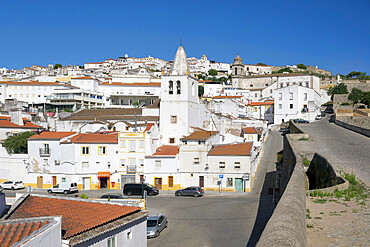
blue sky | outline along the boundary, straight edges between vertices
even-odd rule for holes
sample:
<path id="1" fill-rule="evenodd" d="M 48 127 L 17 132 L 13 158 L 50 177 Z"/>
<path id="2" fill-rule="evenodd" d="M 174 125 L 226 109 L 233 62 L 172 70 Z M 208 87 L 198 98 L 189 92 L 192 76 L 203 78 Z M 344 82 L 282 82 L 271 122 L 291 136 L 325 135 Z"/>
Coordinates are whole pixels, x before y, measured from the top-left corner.
<path id="1" fill-rule="evenodd" d="M 261 62 L 273 65 L 281 65 L 302 63 L 318 66 L 336 73 L 346 74 L 354 70 L 370 73 L 370 0 L 343 1 L 315 0 L 276 1 L 272 0 L 260 1 L 199 1 L 194 0 L 180 1 L 176 0 L 168 1 L 79 0 L 47 1 L 36 0 L 30 1 L 0 0 L 0 21 L 1 25 L 0 46 L 0 67 L 21 68 L 35 64 L 42 65 L 60 63 L 64 65 L 101 61 L 108 58 L 116 58 L 126 53 L 130 56 L 141 57 L 149 55 L 169 60 L 173 59 L 181 37 L 188 56 L 200 57 L 205 53 L 210 60 L 231 63 L 238 52 L 245 63 L 256 63 Z"/>

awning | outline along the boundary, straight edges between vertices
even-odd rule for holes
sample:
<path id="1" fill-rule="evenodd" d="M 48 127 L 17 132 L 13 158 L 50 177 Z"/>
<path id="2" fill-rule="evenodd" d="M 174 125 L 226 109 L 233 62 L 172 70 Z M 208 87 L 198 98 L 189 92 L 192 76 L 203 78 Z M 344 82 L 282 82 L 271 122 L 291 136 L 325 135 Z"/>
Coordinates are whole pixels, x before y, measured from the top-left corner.
<path id="1" fill-rule="evenodd" d="M 110 172 L 98 172 L 98 178 L 103 177 L 110 177 Z"/>

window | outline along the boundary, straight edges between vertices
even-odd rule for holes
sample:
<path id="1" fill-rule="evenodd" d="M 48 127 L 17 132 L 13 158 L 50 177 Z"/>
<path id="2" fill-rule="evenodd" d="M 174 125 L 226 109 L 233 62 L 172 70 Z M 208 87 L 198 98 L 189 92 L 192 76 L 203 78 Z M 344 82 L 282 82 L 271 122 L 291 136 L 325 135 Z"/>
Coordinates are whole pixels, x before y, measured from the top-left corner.
<path id="1" fill-rule="evenodd" d="M 293 100 L 293 93 L 290 93 L 290 100 Z"/>
<path id="2" fill-rule="evenodd" d="M 61 180 L 62 182 L 66 182 L 66 178 L 63 177 Z"/>
<path id="3" fill-rule="evenodd" d="M 250 87 L 253 87 L 253 84 L 250 84 Z"/>
<path id="4" fill-rule="evenodd" d="M 99 146 L 98 149 L 98 154 L 101 155 L 106 155 L 106 150 L 107 152 L 106 148 L 107 150 L 106 146 Z"/>
<path id="5" fill-rule="evenodd" d="M 143 140 L 139 140 L 139 148 L 144 148 L 145 146 L 145 141 Z"/>
<path id="6" fill-rule="evenodd" d="M 227 178 L 227 187 L 233 187 L 233 178 Z"/>
<path id="7" fill-rule="evenodd" d="M 136 141 L 134 140 L 130 140 L 129 143 L 129 152 L 135 152 L 136 150 Z"/>
<path id="8" fill-rule="evenodd" d="M 270 94 L 274 92 L 272 91 L 274 90 L 270 89 Z"/>
<path id="9" fill-rule="evenodd" d="M 306 82 L 306 86 L 308 89 L 309 86 L 309 82 Z"/>
<path id="10" fill-rule="evenodd" d="M 169 94 L 171 94 L 172 96 L 173 92 L 173 81 L 169 81 Z"/>
<path id="11" fill-rule="evenodd" d="M 139 164 L 142 168 L 144 165 L 144 159 L 139 159 Z"/>
<path id="12" fill-rule="evenodd" d="M 116 243 L 116 236 L 112 237 L 107 239 L 107 247 L 116 247 L 117 246 Z M 129 233 L 131 233 L 130 231 Z"/>
<path id="13" fill-rule="evenodd" d="M 234 168 L 238 169 L 239 167 L 240 169 L 240 162 L 234 162 Z"/>
<path id="14" fill-rule="evenodd" d="M 89 162 L 82 162 L 82 167 L 87 168 L 89 167 Z"/>
<path id="15" fill-rule="evenodd" d="M 175 143 L 175 138 L 169 138 L 169 143 Z"/>
<path id="16" fill-rule="evenodd" d="M 293 109 L 293 104 L 290 104 L 290 109 Z"/>
<path id="17" fill-rule="evenodd" d="M 173 124 L 177 124 L 177 117 L 178 116 L 174 115 L 170 117 L 170 123 Z"/>
<path id="18" fill-rule="evenodd" d="M 123 167 L 125 166 L 126 160 L 124 159 L 120 159 L 120 166 Z"/>
<path id="19" fill-rule="evenodd" d="M 253 107 L 253 111 L 256 112 L 257 112 L 258 108 L 257 107 Z"/>
<path id="20" fill-rule="evenodd" d="M 194 158 L 193 164 L 195 165 L 199 165 L 199 158 Z"/>
<path id="21" fill-rule="evenodd" d="M 120 140 L 120 147 L 122 148 L 126 148 L 126 140 Z"/>
<path id="22" fill-rule="evenodd" d="M 44 165 L 48 165 L 48 159 L 44 159 Z"/>
<path id="23" fill-rule="evenodd" d="M 225 168 L 225 162 L 219 162 L 219 168 Z"/>
<path id="24" fill-rule="evenodd" d="M 181 83 L 182 82 L 178 81 L 176 83 L 177 94 L 181 94 Z"/>
<path id="25" fill-rule="evenodd" d="M 155 167 L 161 167 L 161 160 L 155 160 Z"/>
<path id="26" fill-rule="evenodd" d="M 130 230 L 127 234 L 127 239 L 130 240 L 132 239 L 132 233 Z M 113 246 L 112 245 L 112 247 L 113 247 Z"/>
<path id="27" fill-rule="evenodd" d="M 304 100 L 307 101 L 307 93 L 304 93 Z"/>
<path id="28" fill-rule="evenodd" d="M 91 147 L 86 146 L 82 146 L 84 147 L 81 147 L 81 154 L 84 155 L 90 155 L 90 150 L 89 152 L 90 148 Z"/>
<path id="29" fill-rule="evenodd" d="M 279 93 L 279 100 L 282 100 L 282 93 Z"/>

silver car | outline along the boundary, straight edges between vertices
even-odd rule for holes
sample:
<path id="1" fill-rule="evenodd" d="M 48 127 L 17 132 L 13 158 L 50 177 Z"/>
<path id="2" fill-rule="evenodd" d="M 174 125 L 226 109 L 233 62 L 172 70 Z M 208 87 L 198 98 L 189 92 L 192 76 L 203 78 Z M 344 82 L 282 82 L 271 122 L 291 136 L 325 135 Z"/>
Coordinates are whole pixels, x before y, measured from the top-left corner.
<path id="1" fill-rule="evenodd" d="M 152 216 L 147 219 L 147 238 L 150 238 L 157 237 L 163 229 L 167 227 L 168 225 L 167 217 L 163 215 L 155 215 L 157 216 Z"/>

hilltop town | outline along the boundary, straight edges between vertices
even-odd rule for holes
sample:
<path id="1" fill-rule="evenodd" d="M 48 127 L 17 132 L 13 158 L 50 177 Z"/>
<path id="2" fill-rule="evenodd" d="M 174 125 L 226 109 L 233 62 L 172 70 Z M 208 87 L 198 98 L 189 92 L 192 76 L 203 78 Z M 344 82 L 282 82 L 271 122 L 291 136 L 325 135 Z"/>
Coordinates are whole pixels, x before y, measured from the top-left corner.
<path id="1" fill-rule="evenodd" d="M 347 156 L 337 159 L 334 152 L 349 150 L 339 144 L 335 150 L 321 138 L 330 132 L 329 120 L 347 132 L 348 136 L 360 134 L 363 146 L 358 148 L 367 148 L 370 127 L 369 93 L 370 79 L 365 73 L 334 74 L 327 70 L 304 64 L 277 66 L 262 64 L 248 64 L 248 58 L 241 58 L 237 53 L 233 63 L 215 62 L 203 55 L 199 58 L 187 56 L 184 47 L 179 45 L 172 62 L 150 56 L 141 58 L 126 56 L 76 65 L 51 64 L 47 66 L 32 65 L 21 70 L 0 68 L 0 183 L 4 190 L 0 195 L 0 228 L 7 223 L 9 233 L 0 235 L 0 240 L 9 243 L 32 241 L 28 246 L 34 246 L 46 236 L 58 246 L 88 246 L 104 241 L 110 246 L 121 246 L 116 243 L 129 243 L 133 246 L 146 246 L 149 241 L 158 246 L 168 243 L 175 244 L 177 238 L 166 233 L 173 226 L 171 221 L 182 219 L 182 223 L 177 222 L 177 233 L 191 228 L 189 221 L 201 218 L 207 223 L 197 222 L 195 227 L 198 231 L 211 225 L 206 216 L 213 210 L 222 218 L 235 217 L 224 213 L 224 208 L 240 212 L 235 220 L 246 219 L 229 229 L 239 229 L 249 223 L 248 233 L 241 237 L 236 230 L 220 244 L 225 247 L 232 238 L 236 246 L 247 241 L 254 246 L 260 240 L 260 247 L 269 241 L 268 233 L 282 220 L 273 215 L 274 209 L 282 215 L 286 213 L 278 205 L 293 206 L 286 202 L 285 191 L 303 192 L 297 200 L 305 200 L 306 191 L 340 185 L 338 170 L 349 173 L 348 166 L 340 161 L 352 159 Z M 368 185 L 368 166 L 365 151 L 357 155 L 359 164 L 352 167 L 365 189 Z M 147 232 L 147 218 L 158 214 L 158 225 L 163 224 L 157 232 Z M 19 231 L 16 224 L 23 224 L 33 230 L 15 241 L 11 233 Z M 186 193 L 207 201 L 208 209 L 189 200 L 178 201 Z M 139 194 L 124 188 L 132 184 L 139 184 Z M 182 206 L 200 212 L 177 212 Z M 200 237 L 196 235 L 186 246 L 193 246 Z M 157 237 L 163 229 L 163 235 L 150 241 L 146 238 Z M 299 181 L 294 190 L 290 181 Z M 298 170 L 294 162 L 307 168 Z M 240 209 L 242 204 L 248 204 L 248 210 Z M 319 164 L 323 163 L 327 164 L 325 172 Z M 105 194 L 109 200 L 99 198 Z M 215 235 L 222 234 L 212 228 Z M 50 210 L 39 205 L 49 205 Z M 266 207 L 261 214 L 261 204 Z M 298 207 L 307 210 L 301 203 Z"/>

